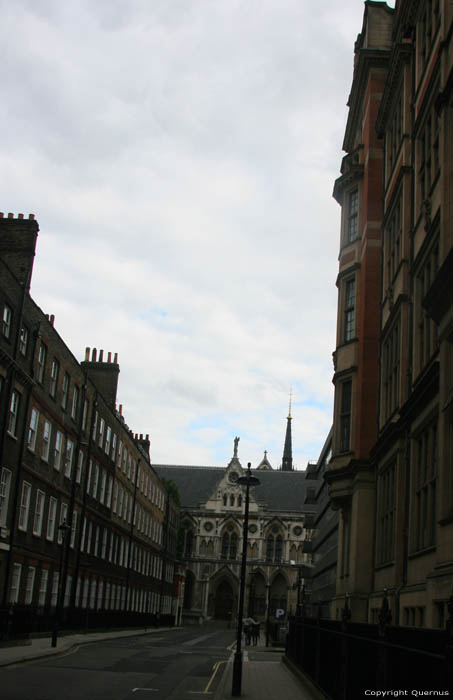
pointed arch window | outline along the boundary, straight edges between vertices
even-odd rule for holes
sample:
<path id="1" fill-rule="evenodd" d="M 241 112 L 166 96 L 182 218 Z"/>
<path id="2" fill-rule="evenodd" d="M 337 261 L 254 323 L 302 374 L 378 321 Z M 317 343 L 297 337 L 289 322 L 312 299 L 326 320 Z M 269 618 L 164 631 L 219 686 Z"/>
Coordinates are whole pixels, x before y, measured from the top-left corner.
<path id="1" fill-rule="evenodd" d="M 281 534 L 270 534 L 266 540 L 266 561 L 278 563 L 282 561 L 283 557 L 283 539 Z"/>
<path id="2" fill-rule="evenodd" d="M 281 535 L 278 535 L 275 539 L 275 556 L 274 558 L 275 562 L 281 562 L 282 560 L 283 548 L 283 541 Z"/>
<path id="3" fill-rule="evenodd" d="M 226 506 L 227 506 L 227 496 L 225 493 L 223 496 L 223 505 Z"/>
<path id="4" fill-rule="evenodd" d="M 230 533 L 226 531 L 222 536 L 221 559 L 224 560 L 228 559 L 235 560 L 237 556 L 238 542 L 238 535 L 234 532 Z"/>
<path id="5" fill-rule="evenodd" d="M 229 535 L 226 531 L 223 535 L 222 540 L 221 559 L 225 560 L 228 558 L 229 544 Z"/>
<path id="6" fill-rule="evenodd" d="M 232 506 L 232 508 L 235 504 L 235 499 L 234 495 L 230 495 L 230 506 Z"/>

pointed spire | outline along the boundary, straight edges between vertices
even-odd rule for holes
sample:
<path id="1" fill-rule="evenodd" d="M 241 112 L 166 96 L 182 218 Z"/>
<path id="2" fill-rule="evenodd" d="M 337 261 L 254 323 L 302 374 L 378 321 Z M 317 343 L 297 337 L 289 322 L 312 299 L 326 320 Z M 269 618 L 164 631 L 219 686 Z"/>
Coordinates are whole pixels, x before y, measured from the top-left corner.
<path id="1" fill-rule="evenodd" d="M 292 418 L 291 414 L 292 396 L 292 388 L 290 394 L 289 406 L 289 410 L 287 420 L 287 424 L 285 440 L 283 456 L 282 463 L 282 471 L 293 471 L 292 444 L 292 439 L 291 424 Z"/>

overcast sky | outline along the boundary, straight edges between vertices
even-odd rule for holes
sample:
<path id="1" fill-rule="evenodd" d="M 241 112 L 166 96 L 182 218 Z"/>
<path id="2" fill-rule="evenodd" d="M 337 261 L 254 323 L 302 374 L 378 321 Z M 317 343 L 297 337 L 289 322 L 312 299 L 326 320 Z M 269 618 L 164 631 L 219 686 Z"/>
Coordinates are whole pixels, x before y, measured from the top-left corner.
<path id="1" fill-rule="evenodd" d="M 265 449 L 274 468 L 281 464 L 290 388 L 293 392 L 293 452 L 296 469 L 317 458 L 332 421 L 332 352 L 335 346 L 336 298 L 340 209 L 330 195 L 340 167 L 353 61 L 353 44 L 362 25 L 363 1 L 353 0 L 0 0 L 2 45 L 0 185 L 2 212 L 34 213 L 40 226 L 31 295 L 45 313 L 56 315 L 55 326 L 75 356 L 83 361 L 86 346 L 118 353 L 120 366 L 118 402 L 132 431 L 150 434 L 152 462 L 226 465 L 233 453 L 233 437 L 240 436 L 239 456 L 243 464 L 260 462 Z"/>

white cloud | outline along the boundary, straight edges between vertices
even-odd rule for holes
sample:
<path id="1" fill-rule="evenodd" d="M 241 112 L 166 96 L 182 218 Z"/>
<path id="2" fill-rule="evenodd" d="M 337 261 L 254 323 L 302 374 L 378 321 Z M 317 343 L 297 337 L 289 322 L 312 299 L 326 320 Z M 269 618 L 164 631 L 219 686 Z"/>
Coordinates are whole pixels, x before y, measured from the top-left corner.
<path id="1" fill-rule="evenodd" d="M 85 345 L 120 353 L 119 401 L 133 432 L 151 433 L 151 455 L 157 463 L 224 463 L 231 457 L 233 436 L 241 435 L 240 456 L 257 464 L 266 448 L 274 466 L 281 464 L 289 388 L 294 387 L 293 445 L 298 467 L 317 457 L 330 426 L 332 409 L 331 356 L 335 339 L 339 211 L 330 194 L 339 170 L 347 99 L 352 77 L 353 44 L 362 22 L 362 4 L 352 0 L 337 4 L 296 0 L 250 2 L 209 0 L 122 0 L 69 2 L 20 0 L 2 4 L 2 43 L 7 61 L 1 90 L 3 146 L 0 158 L 4 211 L 35 212 L 41 227 L 31 293 L 46 313 L 55 313 L 57 328 L 77 358 L 83 359 Z"/>

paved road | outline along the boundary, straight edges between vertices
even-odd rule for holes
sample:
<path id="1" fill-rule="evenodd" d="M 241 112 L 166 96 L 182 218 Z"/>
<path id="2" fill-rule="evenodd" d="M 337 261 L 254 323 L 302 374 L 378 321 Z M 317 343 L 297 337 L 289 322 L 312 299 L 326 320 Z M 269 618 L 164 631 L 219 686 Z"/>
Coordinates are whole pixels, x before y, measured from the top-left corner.
<path id="1" fill-rule="evenodd" d="M 4 700 L 190 700 L 213 698 L 224 669 L 224 665 L 232 652 L 227 648 L 234 642 L 235 631 L 226 629 L 226 623 L 213 622 L 202 627 L 191 627 L 150 635 L 111 640 L 82 646 L 72 651 L 45 661 L 37 661 L 6 668 L 0 670 L 0 697 Z"/>

